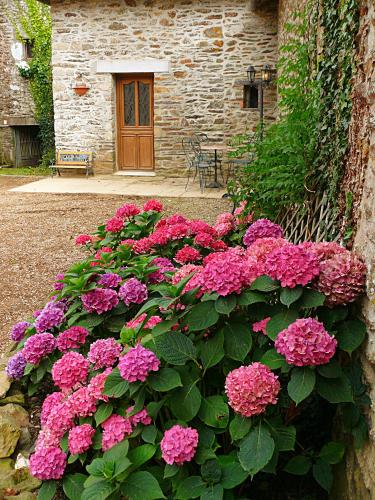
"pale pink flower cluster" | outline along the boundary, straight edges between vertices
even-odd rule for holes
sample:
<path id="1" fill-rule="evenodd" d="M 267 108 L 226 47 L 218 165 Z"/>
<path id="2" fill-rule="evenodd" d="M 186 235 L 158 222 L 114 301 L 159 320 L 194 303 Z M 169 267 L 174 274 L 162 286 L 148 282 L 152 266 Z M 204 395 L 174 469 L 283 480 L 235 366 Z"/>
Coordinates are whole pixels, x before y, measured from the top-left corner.
<path id="1" fill-rule="evenodd" d="M 160 361 L 153 352 L 145 348 L 141 344 L 137 344 L 137 346 L 129 350 L 125 355 L 121 357 L 118 366 L 122 378 L 123 378 L 129 382 L 145 381 L 150 371 L 159 371 Z"/>
<path id="2" fill-rule="evenodd" d="M 87 312 L 101 314 L 110 310 L 117 306 L 119 301 L 116 291 L 109 288 L 97 288 L 82 295 L 81 299 L 83 306 Z"/>
<path id="3" fill-rule="evenodd" d="M 265 274 L 265 265 L 267 258 L 270 253 L 276 249 L 288 244 L 287 240 L 280 238 L 276 238 L 269 237 L 258 239 L 247 248 L 246 253 L 249 258 L 249 263 L 254 264 L 254 258 L 258 269 L 259 275 Z"/>
<path id="4" fill-rule="evenodd" d="M 118 358 L 120 354 L 122 349 L 120 344 L 118 344 L 114 338 L 109 338 L 107 339 L 100 339 L 91 344 L 90 349 L 88 355 L 88 359 L 94 366 L 95 370 L 105 367 L 110 367 L 114 365 Z"/>
<path id="5" fill-rule="evenodd" d="M 252 245 L 257 239 L 268 237 L 279 238 L 283 238 L 283 231 L 281 227 L 267 219 L 259 219 L 250 225 L 246 232 L 244 236 L 243 241 L 246 246 Z"/>
<path id="6" fill-rule="evenodd" d="M 173 275 L 172 282 L 175 285 L 188 276 L 193 273 L 195 273 L 203 268 L 204 267 L 192 264 L 187 264 L 178 269 L 177 272 Z"/>
<path id="7" fill-rule="evenodd" d="M 57 386 L 62 390 L 71 390 L 76 384 L 85 382 L 87 378 L 89 367 L 89 362 L 79 353 L 72 351 L 63 355 L 62 358 L 55 362 L 52 368 L 52 377 L 55 384 Z"/>
<path id="8" fill-rule="evenodd" d="M 48 333 L 42 333 L 33 335 L 27 339 L 24 345 L 22 352 L 23 358 L 29 363 L 34 365 L 38 365 L 43 358 L 54 351 L 56 347 L 56 340 L 52 334 Z"/>
<path id="9" fill-rule="evenodd" d="M 275 342 L 275 347 L 277 351 L 284 356 L 289 364 L 297 366 L 310 366 L 326 364 L 334 356 L 338 342 L 332 337 L 328 333 L 325 329 L 323 324 L 312 318 L 306 318 L 304 319 L 298 319 L 286 329 L 281 331 L 278 335 Z"/>
<path id="10" fill-rule="evenodd" d="M 332 306 L 345 305 L 352 302 L 365 291 L 366 275 L 366 267 L 362 259 L 355 254 L 345 250 L 345 253 L 339 253 L 320 263 L 320 273 L 318 278 L 314 285 L 314 287 L 326 296 L 326 304 Z"/>
<path id="11" fill-rule="evenodd" d="M 282 287 L 286 287 L 293 288 L 299 285 L 305 286 L 320 274 L 320 265 L 316 256 L 300 247 L 289 243 L 274 250 L 268 255 L 265 264 L 265 273 L 272 278 L 280 281 Z"/>
<path id="12" fill-rule="evenodd" d="M 104 451 L 108 450 L 123 440 L 126 436 L 132 434 L 132 426 L 129 419 L 116 414 L 112 414 L 108 419 L 104 421 L 101 425 L 103 429 L 102 442 L 102 450 Z"/>
<path id="13" fill-rule="evenodd" d="M 93 437 L 95 433 L 95 429 L 88 424 L 84 424 L 79 426 L 74 427 L 69 431 L 68 440 L 68 444 L 69 452 L 73 455 L 79 454 L 83 453 L 89 449 L 92 444 Z"/>
<path id="14" fill-rule="evenodd" d="M 277 376 L 266 366 L 258 362 L 255 362 L 247 366 L 242 366 L 230 372 L 227 376 L 225 384 L 225 388 L 229 404 L 234 411 L 246 417 L 249 417 L 263 413 L 269 405 L 277 403 L 279 391 L 281 387 Z"/>
<path id="15" fill-rule="evenodd" d="M 195 455 L 198 444 L 199 436 L 196 429 L 189 427 L 183 427 L 179 425 L 175 425 L 165 432 L 160 444 L 162 453 L 162 457 L 165 462 L 170 465 L 176 464 L 177 465 L 181 465 L 186 462 L 190 462 Z"/>
<path id="16" fill-rule="evenodd" d="M 132 328 L 134 329 L 144 322 L 148 314 L 144 313 L 138 317 L 134 319 L 127 322 L 125 326 L 128 328 Z M 151 329 L 155 327 L 155 326 L 163 320 L 160 316 L 151 316 L 148 320 L 143 327 L 145 329 Z"/>
<path id="17" fill-rule="evenodd" d="M 119 232 L 123 229 L 124 225 L 124 221 L 121 217 L 117 216 L 115 216 L 108 220 L 105 226 L 106 231 L 115 233 Z"/>
<path id="18" fill-rule="evenodd" d="M 235 217 L 229 212 L 225 212 L 218 215 L 216 220 L 216 224 L 230 224 L 234 229 L 235 225 Z"/>
<path id="19" fill-rule="evenodd" d="M 81 347 L 85 343 L 87 335 L 89 334 L 88 330 L 82 327 L 78 326 L 73 326 L 62 332 L 58 335 L 57 340 L 57 347 L 60 352 L 66 352 L 71 349 L 77 349 Z"/>
<path id="20" fill-rule="evenodd" d="M 266 327 L 268 323 L 271 318 L 269 317 L 267 317 L 257 322 L 253 323 L 252 328 L 254 332 L 259 333 L 257 332 L 261 332 L 265 335 L 267 335 L 266 328 Z"/>
<path id="21" fill-rule="evenodd" d="M 50 480 L 52 479 L 57 480 L 63 477 L 66 466 L 66 455 L 59 447 L 49 447 L 47 448 L 41 448 L 30 456 L 30 471 L 33 476 L 41 480 Z"/>
<path id="22" fill-rule="evenodd" d="M 201 260 L 202 256 L 200 252 L 196 249 L 195 248 L 188 245 L 185 245 L 184 247 L 179 250 L 176 254 L 174 258 L 175 261 L 181 264 L 184 264 L 193 262 Z"/>

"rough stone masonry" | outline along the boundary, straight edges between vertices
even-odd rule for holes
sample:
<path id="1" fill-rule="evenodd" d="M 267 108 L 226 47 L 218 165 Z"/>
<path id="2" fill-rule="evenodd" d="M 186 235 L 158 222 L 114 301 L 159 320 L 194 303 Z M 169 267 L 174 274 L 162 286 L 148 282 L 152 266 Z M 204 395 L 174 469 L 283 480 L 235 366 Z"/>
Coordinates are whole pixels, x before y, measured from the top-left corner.
<path id="1" fill-rule="evenodd" d="M 224 141 L 235 134 L 253 130 L 259 120 L 258 110 L 242 109 L 243 88 L 235 85 L 236 80 L 246 79 L 246 70 L 250 63 L 259 68 L 267 63 L 274 65 L 277 59 L 277 7 L 259 9 L 246 0 L 50 0 L 53 22 L 53 67 L 56 145 L 57 149 L 87 149 L 96 153 L 95 173 L 111 173 L 116 170 L 116 109 L 115 74 L 96 72 L 96 62 L 139 61 L 147 59 L 169 61 L 169 71 L 154 74 L 154 130 L 155 170 L 158 175 L 171 176 L 185 175 L 186 164 L 181 144 L 182 138 L 194 132 L 205 132 L 211 140 Z M 273 119 L 276 112 L 276 89 L 270 87 L 265 96 L 265 119 Z M 80 73 L 91 87 L 85 96 L 78 97 L 71 88 Z"/>

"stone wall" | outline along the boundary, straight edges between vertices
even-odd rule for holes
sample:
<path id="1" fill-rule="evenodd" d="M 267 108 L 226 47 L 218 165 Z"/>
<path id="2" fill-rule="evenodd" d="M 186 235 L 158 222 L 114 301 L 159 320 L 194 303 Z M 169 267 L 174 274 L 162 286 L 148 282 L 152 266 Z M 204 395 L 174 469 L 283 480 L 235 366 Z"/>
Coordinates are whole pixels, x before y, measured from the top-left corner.
<path id="1" fill-rule="evenodd" d="M 111 172 L 116 169 L 115 80 L 114 75 L 96 73 L 95 64 L 97 60 L 106 61 L 157 59 L 170 61 L 170 72 L 155 73 L 155 171 L 161 175 L 184 175 L 185 161 L 181 147 L 181 138 L 197 131 L 206 132 L 211 140 L 222 140 L 255 127 L 259 119 L 258 111 L 241 109 L 243 88 L 234 86 L 236 80 L 246 78 L 246 69 L 250 63 L 260 66 L 266 63 L 275 64 L 277 56 L 277 14 L 275 10 L 252 7 L 247 0 L 51 0 L 53 23 L 53 64 L 56 144 L 59 149 L 83 148 L 96 151 L 96 172 Z M 82 73 L 92 87 L 84 97 L 77 97 L 70 87 L 78 73 Z M 266 119 L 272 119 L 275 115 L 276 89 L 268 89 L 265 98 Z"/>
<path id="2" fill-rule="evenodd" d="M 16 122 L 22 124 L 24 119 L 28 123 L 33 122 L 33 103 L 29 88 L 29 82 L 20 76 L 17 68 L 16 63 L 22 59 L 22 48 L 20 43 L 16 39 L 13 26 L 9 19 L 15 12 L 13 0 L 0 0 L 0 73 L 1 77 L 0 84 L 0 164 L 13 164 L 14 156 L 13 135 L 9 124 Z"/>

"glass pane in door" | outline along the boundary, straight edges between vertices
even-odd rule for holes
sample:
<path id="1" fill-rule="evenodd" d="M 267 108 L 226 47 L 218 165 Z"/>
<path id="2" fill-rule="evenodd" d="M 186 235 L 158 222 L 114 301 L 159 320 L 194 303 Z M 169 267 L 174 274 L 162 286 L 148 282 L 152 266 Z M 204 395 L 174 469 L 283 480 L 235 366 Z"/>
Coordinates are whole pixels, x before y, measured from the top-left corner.
<path id="1" fill-rule="evenodd" d="M 135 82 L 131 82 L 124 84 L 124 118 L 125 126 L 135 126 L 136 122 L 135 115 Z"/>
<path id="2" fill-rule="evenodd" d="M 150 83 L 144 83 L 140 81 L 138 89 L 139 99 L 139 126 L 150 126 Z"/>

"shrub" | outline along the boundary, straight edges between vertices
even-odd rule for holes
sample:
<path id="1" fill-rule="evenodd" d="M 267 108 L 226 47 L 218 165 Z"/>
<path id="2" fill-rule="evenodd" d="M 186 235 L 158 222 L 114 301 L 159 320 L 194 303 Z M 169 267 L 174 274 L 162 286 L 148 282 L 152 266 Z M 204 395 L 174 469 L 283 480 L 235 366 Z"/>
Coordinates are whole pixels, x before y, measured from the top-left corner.
<path id="1" fill-rule="evenodd" d="M 365 327 L 357 318 L 354 299 L 364 291 L 364 267 L 359 258 L 337 245 L 308 243 L 298 246 L 288 243 L 270 223 L 261 222 L 262 227 L 270 227 L 276 238 L 261 230 L 261 238 L 255 239 L 260 223 L 247 230 L 246 245 L 240 246 L 249 220 L 241 218 L 243 206 L 235 215 L 221 214 L 215 227 L 198 220 L 188 220 L 179 214 L 162 219 L 160 203 L 148 203 L 144 211 L 128 204 L 116 211 L 123 223 L 101 225 L 94 236 L 80 235 L 76 242 L 87 249 L 87 258 L 57 277 L 54 295 L 41 312 L 12 328 L 12 336 L 19 341 L 18 351 L 7 372 L 26 385 L 30 396 L 42 386 L 51 388 L 43 403 L 41 429 L 30 463 L 32 474 L 45 481 L 41 491 L 51 498 L 60 479 L 67 498 L 89 500 L 126 497 L 131 500 L 164 498 L 185 499 L 257 498 L 265 476 L 271 487 L 266 498 L 276 498 L 271 486 L 279 478 L 298 489 L 299 498 L 313 477 L 328 492 L 332 483 L 332 465 L 343 459 L 344 443 L 330 440 L 334 412 L 339 411 L 344 423 L 344 433 L 352 433 L 358 447 L 366 438 L 366 424 L 360 409 L 368 404 L 360 370 L 350 356 L 364 341 Z M 321 286 L 319 270 L 336 267 L 326 264 L 346 254 L 345 263 L 356 279 L 340 280 L 340 306 L 330 299 L 337 296 L 336 284 L 326 278 Z M 221 238 L 215 228 L 228 225 Z M 285 480 L 294 474 L 296 481 Z"/>

